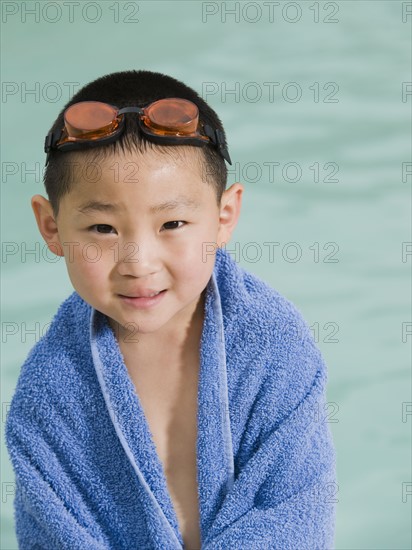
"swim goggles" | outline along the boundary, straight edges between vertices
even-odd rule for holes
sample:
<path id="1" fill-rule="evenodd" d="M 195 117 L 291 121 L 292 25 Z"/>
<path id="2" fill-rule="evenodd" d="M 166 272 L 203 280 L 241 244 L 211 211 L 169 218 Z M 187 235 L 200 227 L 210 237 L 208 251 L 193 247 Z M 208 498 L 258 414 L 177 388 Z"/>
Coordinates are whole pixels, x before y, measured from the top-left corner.
<path id="1" fill-rule="evenodd" d="M 62 151 L 77 150 L 114 142 L 124 132 L 124 113 L 137 113 L 139 127 L 149 139 L 155 142 L 173 144 L 204 145 L 211 144 L 216 147 L 221 156 L 230 164 L 232 164 L 227 148 L 223 132 L 208 125 L 199 123 L 199 111 L 197 105 L 188 100 L 180 98 L 166 98 L 155 101 L 144 107 L 127 107 L 120 109 L 110 104 L 97 101 L 84 101 L 73 104 L 64 111 L 64 127 L 60 130 L 49 132 L 45 139 L 44 150 L 47 154 L 46 165 L 48 164 L 51 149 Z"/>

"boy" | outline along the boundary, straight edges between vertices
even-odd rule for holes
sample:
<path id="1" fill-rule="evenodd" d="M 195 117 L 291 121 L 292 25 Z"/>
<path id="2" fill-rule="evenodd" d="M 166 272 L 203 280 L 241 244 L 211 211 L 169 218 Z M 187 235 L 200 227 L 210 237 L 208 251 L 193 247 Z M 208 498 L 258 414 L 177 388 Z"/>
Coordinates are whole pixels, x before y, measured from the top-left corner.
<path id="1" fill-rule="evenodd" d="M 46 139 L 47 164 L 45 185 L 49 200 L 37 194 L 31 201 L 38 227 L 50 250 L 64 258 L 75 291 L 60 307 L 46 335 L 33 348 L 23 366 L 7 420 L 6 439 L 16 478 L 15 515 L 17 537 L 21 548 L 64 549 L 325 549 L 334 546 L 335 456 L 331 435 L 324 418 L 326 366 L 298 309 L 261 280 L 238 266 L 224 247 L 229 242 L 240 213 L 243 185 L 236 183 L 226 190 L 227 162 L 231 163 L 223 127 L 217 115 L 191 88 L 168 76 L 147 71 L 128 71 L 104 76 L 81 89 L 60 113 Z"/>

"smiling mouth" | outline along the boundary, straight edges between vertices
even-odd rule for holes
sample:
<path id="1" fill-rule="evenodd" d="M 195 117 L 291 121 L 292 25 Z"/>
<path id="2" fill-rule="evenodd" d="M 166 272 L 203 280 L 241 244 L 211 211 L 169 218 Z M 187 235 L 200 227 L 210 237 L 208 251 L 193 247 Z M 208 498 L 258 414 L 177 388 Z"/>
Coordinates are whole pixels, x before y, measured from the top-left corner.
<path id="1" fill-rule="evenodd" d="M 133 294 L 135 295 L 127 294 L 119 294 L 119 297 L 124 299 L 127 300 L 132 300 L 138 302 L 142 302 L 142 303 L 147 301 L 154 300 L 164 294 L 167 290 L 167 288 L 163 289 L 165 290 L 160 290 L 156 292 L 153 292 L 141 294 Z"/>
<path id="2" fill-rule="evenodd" d="M 144 293 L 140 295 L 127 295 L 119 294 L 120 297 L 127 298 L 135 299 L 146 298 L 153 298 L 157 296 L 162 293 L 166 292 L 167 289 L 166 289 L 159 291 L 155 291 L 148 293 Z"/>
<path id="3" fill-rule="evenodd" d="M 163 297 L 167 291 L 167 289 L 165 289 L 152 296 L 142 296 L 140 297 L 136 296 L 118 295 L 121 301 L 128 307 L 144 310 L 149 310 L 155 307 L 162 302 Z"/>

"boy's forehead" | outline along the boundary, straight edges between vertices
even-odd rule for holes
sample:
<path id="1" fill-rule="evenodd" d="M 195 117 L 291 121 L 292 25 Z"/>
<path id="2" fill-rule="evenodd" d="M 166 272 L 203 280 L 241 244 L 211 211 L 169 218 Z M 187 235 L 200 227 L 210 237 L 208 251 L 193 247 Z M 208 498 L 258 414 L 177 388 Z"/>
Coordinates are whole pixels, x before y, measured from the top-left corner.
<path id="1" fill-rule="evenodd" d="M 159 151 L 154 148 L 135 152 L 128 151 L 112 152 L 103 156 L 96 154 L 78 156 L 73 164 L 76 168 L 71 196 L 76 201 L 76 206 L 86 211 L 98 208 L 97 203 L 108 204 L 133 200 L 137 197 L 147 196 L 147 201 L 153 213 L 182 206 L 196 210 L 209 196 L 213 197 L 213 188 L 203 180 L 203 173 L 200 165 L 204 160 L 198 147 L 175 146 Z"/>
<path id="2" fill-rule="evenodd" d="M 130 184 L 139 180 L 138 173 L 147 175 L 151 173 L 159 173 L 173 170 L 182 174 L 189 174 L 203 181 L 205 172 L 205 160 L 200 147 L 179 145 L 175 146 L 148 147 L 143 150 L 123 150 L 117 149 L 113 151 L 83 151 L 74 153 L 73 158 L 71 174 L 77 181 L 83 180 L 90 181 L 110 175 L 111 173 L 128 172 L 130 177 L 124 176 Z"/>

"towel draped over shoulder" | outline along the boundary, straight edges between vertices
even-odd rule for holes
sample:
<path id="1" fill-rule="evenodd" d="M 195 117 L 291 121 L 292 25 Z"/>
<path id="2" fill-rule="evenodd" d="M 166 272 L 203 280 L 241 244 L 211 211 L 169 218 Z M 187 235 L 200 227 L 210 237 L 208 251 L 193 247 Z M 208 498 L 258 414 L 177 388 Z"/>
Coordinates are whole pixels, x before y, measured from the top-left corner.
<path id="1" fill-rule="evenodd" d="M 202 550 L 323 550 L 333 548 L 337 491 L 334 444 L 326 415 L 327 368 L 306 323 L 294 305 L 256 276 L 239 267 L 227 251 L 218 248 L 213 274 L 206 288 L 205 313 L 200 348 L 197 425 L 197 476 Z M 21 370 L 6 421 L 6 442 L 16 478 L 14 505 L 16 533 L 20 548 L 27 550 L 182 550 L 183 541 L 161 463 L 143 409 L 106 316 L 91 307 L 75 291 L 61 305 L 45 335 L 33 346 Z"/>

